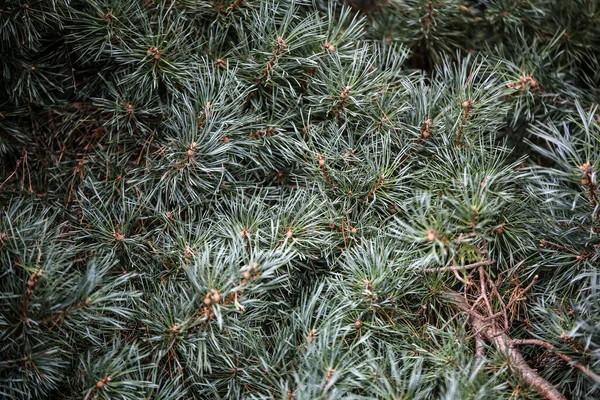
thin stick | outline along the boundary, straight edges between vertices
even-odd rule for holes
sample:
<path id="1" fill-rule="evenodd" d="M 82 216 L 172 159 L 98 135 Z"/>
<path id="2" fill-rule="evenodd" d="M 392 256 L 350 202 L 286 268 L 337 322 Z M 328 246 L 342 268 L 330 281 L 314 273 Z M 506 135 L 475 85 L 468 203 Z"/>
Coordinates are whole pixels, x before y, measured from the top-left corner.
<path id="1" fill-rule="evenodd" d="M 542 377 L 533 369 L 528 365 L 521 353 L 515 346 L 511 346 L 512 339 L 494 324 L 487 325 L 483 320 L 481 316 L 474 312 L 470 312 L 470 305 L 459 293 L 450 291 L 445 296 L 458 307 L 461 311 L 466 312 L 470 315 L 469 319 L 472 327 L 476 332 L 481 333 L 483 337 L 491 342 L 498 351 L 508 357 L 510 364 L 521 376 L 528 385 L 536 390 L 544 397 L 548 400 L 566 400 L 566 397 L 560 393 L 556 387 L 548 381 Z"/>
<path id="2" fill-rule="evenodd" d="M 488 280 L 492 289 L 492 294 L 495 294 L 497 298 L 501 304 L 501 313 L 503 314 L 504 318 L 504 324 L 505 332 L 508 332 L 509 328 L 509 323 L 507 313 L 507 307 L 499 293 L 496 285 L 490 277 Z"/>
<path id="3" fill-rule="evenodd" d="M 560 353 L 556 351 L 555 346 L 549 343 L 539 339 L 513 339 L 511 342 L 512 345 L 538 345 L 543 347 L 551 351 L 566 362 L 570 364 L 571 366 L 580 370 L 594 380 L 600 384 L 600 376 L 591 370 L 590 368 L 578 363 L 572 358 L 564 354 Z"/>
<path id="4" fill-rule="evenodd" d="M 475 355 L 479 362 L 483 361 L 483 359 L 485 356 L 485 345 L 483 337 L 481 334 L 476 334 L 475 337 Z"/>
<path id="5" fill-rule="evenodd" d="M 466 285 L 469 285 L 472 284 L 464 279 L 459 275 L 457 270 L 453 270 L 453 272 L 455 276 L 458 280 Z"/>
<path id="6" fill-rule="evenodd" d="M 454 265 L 445 267 L 437 268 L 429 268 L 421 270 L 425 273 L 431 273 L 451 271 L 457 271 L 468 270 L 483 266 L 487 266 L 495 264 L 495 261 L 491 260 L 485 260 L 487 261 L 482 261 L 471 264 L 460 266 Z"/>
<path id="7" fill-rule="evenodd" d="M 494 313 L 487 295 L 485 272 L 483 266 L 480 266 L 479 269 L 480 283 L 481 289 L 481 293 L 484 299 L 488 309 L 490 315 Z"/>

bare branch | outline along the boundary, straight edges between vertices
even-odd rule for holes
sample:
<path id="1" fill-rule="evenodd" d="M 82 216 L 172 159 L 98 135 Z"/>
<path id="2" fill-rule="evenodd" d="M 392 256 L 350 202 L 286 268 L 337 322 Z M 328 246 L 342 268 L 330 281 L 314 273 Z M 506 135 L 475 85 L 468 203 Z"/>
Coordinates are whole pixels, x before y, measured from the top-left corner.
<path id="1" fill-rule="evenodd" d="M 556 387 L 538 374 L 536 371 L 529 366 L 520 352 L 513 344 L 512 339 L 501 329 L 495 324 L 486 324 L 481 316 L 474 312 L 470 312 L 470 306 L 464 298 L 459 294 L 455 292 L 450 292 L 444 295 L 461 310 L 468 313 L 471 326 L 486 339 L 491 342 L 498 351 L 508 357 L 511 365 L 519 374 L 528 385 L 536 390 L 548 400 L 566 400 L 566 397 L 560 393 Z"/>
<path id="2" fill-rule="evenodd" d="M 495 261 L 491 260 L 485 260 L 487 261 L 482 261 L 462 266 L 454 265 L 445 267 L 437 268 L 427 268 L 422 270 L 422 272 L 427 273 L 431 273 L 451 271 L 457 271 L 468 270 L 480 267 L 481 266 L 487 266 L 495 264 Z"/>
<path id="3" fill-rule="evenodd" d="M 549 343 L 539 339 L 513 339 L 511 343 L 513 345 L 538 345 L 543 347 L 551 351 L 555 354 L 573 367 L 578 369 L 584 373 L 597 382 L 600 383 L 600 376 L 591 370 L 590 368 L 580 364 L 572 358 L 564 354 L 557 352 L 554 346 Z"/>

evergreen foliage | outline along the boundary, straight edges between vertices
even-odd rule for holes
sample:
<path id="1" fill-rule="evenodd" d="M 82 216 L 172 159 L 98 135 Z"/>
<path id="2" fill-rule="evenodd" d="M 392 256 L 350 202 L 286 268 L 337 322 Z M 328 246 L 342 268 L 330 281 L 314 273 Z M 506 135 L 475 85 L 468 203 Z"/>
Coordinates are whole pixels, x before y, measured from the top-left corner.
<path id="1" fill-rule="evenodd" d="M 134 399 L 245 398 L 318 399 L 358 398 L 405 399 L 594 399 L 600 396 L 600 4 L 597 0 L 205 0 L 4 0 L 0 6 L 0 395 L 1 399 Z"/>

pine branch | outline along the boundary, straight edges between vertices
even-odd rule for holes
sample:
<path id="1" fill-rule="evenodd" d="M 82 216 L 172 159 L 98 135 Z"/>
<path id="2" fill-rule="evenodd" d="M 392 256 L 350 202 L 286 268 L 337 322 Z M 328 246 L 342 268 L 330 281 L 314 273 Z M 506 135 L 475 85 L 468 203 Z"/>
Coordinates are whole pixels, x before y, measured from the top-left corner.
<path id="1" fill-rule="evenodd" d="M 553 385 L 542 377 L 534 370 L 529 366 L 520 352 L 513 344 L 513 339 L 511 338 L 493 323 L 483 321 L 484 317 L 476 312 L 472 311 L 470 306 L 463 296 L 455 292 L 450 292 L 445 296 L 462 311 L 468 313 L 470 322 L 475 332 L 482 335 L 485 339 L 492 343 L 497 350 L 508 358 L 510 362 L 510 366 L 516 370 L 524 381 L 530 386 L 536 390 L 545 398 L 549 400 L 566 400 L 566 397 Z"/>
<path id="2" fill-rule="evenodd" d="M 490 266 L 495 264 L 495 260 L 485 260 L 474 263 L 462 266 L 458 265 L 454 265 L 445 267 L 435 268 L 429 268 L 423 269 L 423 272 L 428 273 L 433 273 L 451 271 L 458 271 L 469 270 L 477 268 L 484 266 Z"/>
<path id="3" fill-rule="evenodd" d="M 590 368 L 578 363 L 572 358 L 568 356 L 557 351 L 553 345 L 549 343 L 539 339 L 512 339 L 511 344 L 515 346 L 524 345 L 536 345 L 541 346 L 551 351 L 566 362 L 573 367 L 578 369 L 584 373 L 597 382 L 600 383 L 600 376 L 591 370 Z"/>

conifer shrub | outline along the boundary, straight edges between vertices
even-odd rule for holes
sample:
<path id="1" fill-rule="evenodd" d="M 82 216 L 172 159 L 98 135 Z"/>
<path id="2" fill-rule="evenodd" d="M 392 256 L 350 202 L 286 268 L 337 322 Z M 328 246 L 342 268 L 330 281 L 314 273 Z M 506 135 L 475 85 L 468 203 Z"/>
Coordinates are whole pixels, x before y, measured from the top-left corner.
<path id="1" fill-rule="evenodd" d="M 265 398 L 296 399 L 380 398 L 385 399 L 592 399 L 600 397 L 600 38 L 600 4 L 595 0 L 280 0 L 5 0 L 0 7 L 0 398 L 12 399 L 155 399 Z"/>

